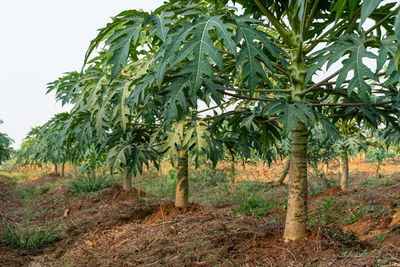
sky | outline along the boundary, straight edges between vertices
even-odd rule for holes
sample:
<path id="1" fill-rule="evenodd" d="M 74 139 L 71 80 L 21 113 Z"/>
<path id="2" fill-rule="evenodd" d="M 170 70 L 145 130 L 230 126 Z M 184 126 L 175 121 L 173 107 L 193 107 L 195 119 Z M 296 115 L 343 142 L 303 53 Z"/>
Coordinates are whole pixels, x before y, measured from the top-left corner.
<path id="1" fill-rule="evenodd" d="M 42 0 L 0 0 L 0 31 L 2 35 L 0 45 L 0 120 L 5 121 L 0 126 L 0 132 L 7 133 L 15 142 L 12 147 L 18 148 L 26 135 L 32 127 L 41 125 L 50 119 L 54 114 L 67 110 L 55 102 L 54 94 L 46 95 L 46 84 L 55 80 L 65 72 L 81 69 L 85 53 L 91 40 L 96 37 L 97 29 L 104 27 L 110 21 L 110 17 L 117 15 L 121 11 L 129 9 L 142 9 L 146 11 L 153 10 L 162 4 L 163 0 L 148 0 L 144 1 L 134 0 Z"/>

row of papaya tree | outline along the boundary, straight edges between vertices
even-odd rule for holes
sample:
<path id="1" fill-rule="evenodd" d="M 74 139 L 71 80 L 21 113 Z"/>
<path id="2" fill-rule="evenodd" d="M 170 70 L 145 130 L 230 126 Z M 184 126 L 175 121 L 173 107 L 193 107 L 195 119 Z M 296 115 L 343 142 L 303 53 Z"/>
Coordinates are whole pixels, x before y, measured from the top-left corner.
<path id="1" fill-rule="evenodd" d="M 140 10 L 126 10 L 115 16 L 98 34 L 88 47 L 82 71 L 68 73 L 48 85 L 48 92 L 54 92 L 58 101 L 73 106 L 69 112 L 58 114 L 45 124 L 31 131 L 19 152 L 26 164 L 46 162 L 64 166 L 66 162 L 83 166 L 94 175 L 96 168 L 105 165 L 124 176 L 124 189 L 131 188 L 131 176 L 141 172 L 145 165 L 154 164 L 157 168 L 161 158 L 168 158 L 179 167 L 176 194 L 176 206 L 183 207 L 189 205 L 188 197 L 189 187 L 188 179 L 189 161 L 196 167 L 208 160 L 215 165 L 222 160 L 244 160 L 253 157 L 268 163 L 278 158 L 288 157 L 289 189 L 284 241 L 304 240 L 307 220 L 307 180 L 308 166 L 316 166 L 316 161 L 342 158 L 342 188 L 346 189 L 348 176 L 348 154 L 369 141 L 368 136 L 380 133 L 377 143 L 382 149 L 399 141 L 399 101 L 400 15 L 397 1 L 363 0 L 278 0 L 233 0 L 169 0 L 151 13 Z"/>

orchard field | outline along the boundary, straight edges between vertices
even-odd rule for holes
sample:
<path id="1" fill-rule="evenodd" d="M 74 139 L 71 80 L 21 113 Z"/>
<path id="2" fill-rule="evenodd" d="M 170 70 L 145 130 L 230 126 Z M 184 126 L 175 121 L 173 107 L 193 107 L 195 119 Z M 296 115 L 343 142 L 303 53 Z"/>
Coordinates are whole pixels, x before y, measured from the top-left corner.
<path id="1" fill-rule="evenodd" d="M 105 189 L 90 193 L 82 193 L 76 190 L 90 188 L 86 186 L 73 187 L 76 178 L 68 167 L 64 178 L 44 170 L 20 170 L 11 172 L 1 171 L 1 208 L 3 236 L 0 247 L 0 266 L 7 266 L 246 266 L 329 266 L 395 266 L 400 263 L 400 181 L 399 162 L 392 160 L 385 164 L 382 178 L 374 178 L 376 165 L 358 157 L 350 163 L 350 181 L 347 191 L 340 190 L 337 163 L 326 176 L 310 174 L 309 217 L 305 242 L 296 244 L 286 244 L 282 238 L 288 189 L 286 185 L 267 183 L 285 166 L 280 161 L 269 168 L 260 164 L 237 168 L 234 182 L 229 168 L 224 168 L 223 164 L 216 169 L 201 167 L 190 174 L 191 202 L 189 208 L 176 208 L 173 203 L 176 183 L 176 168 L 162 175 L 153 166 L 133 179 L 133 191 L 123 191 L 119 177 L 104 176 L 108 182 Z M 102 188 L 93 186 L 93 191 Z"/>
<path id="2" fill-rule="evenodd" d="M 48 83 L 46 88 L 67 111 L 57 114 L 45 123 L 32 128 L 18 149 L 12 149 L 12 138 L 0 132 L 0 266 L 357 266 L 400 266 L 400 160 L 400 9 L 398 1 L 358 0 L 252 0 L 169 0 L 153 11 L 126 10 L 114 16 L 88 45 L 81 70 L 73 70 Z"/>

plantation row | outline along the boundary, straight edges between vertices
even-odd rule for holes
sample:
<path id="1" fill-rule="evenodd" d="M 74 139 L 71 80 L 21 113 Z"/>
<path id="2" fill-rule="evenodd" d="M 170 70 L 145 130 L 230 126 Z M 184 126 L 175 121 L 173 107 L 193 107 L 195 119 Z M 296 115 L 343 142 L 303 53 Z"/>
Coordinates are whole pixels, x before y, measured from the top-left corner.
<path id="1" fill-rule="evenodd" d="M 76 166 L 90 178 L 94 179 L 100 168 L 123 176 L 123 189 L 132 190 L 131 176 L 143 172 L 144 166 L 152 164 L 158 168 L 160 162 L 169 161 L 178 168 L 175 201 L 176 207 L 189 207 L 189 161 L 195 168 L 210 161 L 215 167 L 219 161 L 244 162 L 258 159 L 269 164 L 275 160 L 287 158 L 287 165 L 277 183 L 281 183 L 289 172 L 289 187 L 284 241 L 304 240 L 307 220 L 308 167 L 318 171 L 318 163 L 328 164 L 340 158 L 342 175 L 340 185 L 342 190 L 346 190 L 348 182 L 348 157 L 362 152 L 377 163 L 376 177 L 384 160 L 398 152 L 399 133 L 399 94 L 400 16 L 398 3 L 394 1 L 365 0 L 305 1 L 232 1 L 237 7 L 231 7 L 226 0 L 192 1 L 170 0 L 152 12 L 128 10 L 117 15 L 102 29 L 91 43 L 84 59 L 84 69 L 80 72 L 72 71 L 48 84 L 48 92 L 55 92 L 57 101 L 72 106 L 71 111 L 58 114 L 42 126 L 32 129 L 15 155 L 20 164 L 39 166 L 50 163 L 63 171 L 66 164 Z"/>

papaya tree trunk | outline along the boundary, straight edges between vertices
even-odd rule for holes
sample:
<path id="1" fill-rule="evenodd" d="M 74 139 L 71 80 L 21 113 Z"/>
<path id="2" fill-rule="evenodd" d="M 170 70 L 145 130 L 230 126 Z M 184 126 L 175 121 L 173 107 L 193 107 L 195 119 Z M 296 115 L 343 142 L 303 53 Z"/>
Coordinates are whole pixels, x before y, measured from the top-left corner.
<path id="1" fill-rule="evenodd" d="M 349 168 L 348 165 L 348 154 L 346 150 L 344 150 L 341 157 L 341 175 L 340 186 L 342 190 L 346 190 L 348 185 Z"/>
<path id="2" fill-rule="evenodd" d="M 329 164 L 327 161 L 323 166 L 323 171 L 325 176 L 327 176 L 329 173 Z"/>
<path id="3" fill-rule="evenodd" d="M 189 206 L 189 191 L 188 170 L 188 155 L 186 151 L 181 149 L 180 151 L 179 149 L 178 166 L 178 172 L 177 176 L 178 181 L 177 182 L 176 193 L 175 206 L 178 207 L 185 207 Z"/>
<path id="4" fill-rule="evenodd" d="M 162 166 L 162 162 L 163 161 L 159 160 L 158 168 L 158 172 L 159 176 L 163 176 Z"/>
<path id="5" fill-rule="evenodd" d="M 293 128 L 291 132 L 291 147 L 292 163 L 290 164 L 289 191 L 287 209 L 286 222 L 284 234 L 284 238 L 285 242 L 294 241 L 300 241 L 305 239 L 305 224 L 307 220 L 307 141 L 307 130 L 304 124 L 299 122 L 297 127 Z"/>
<path id="6" fill-rule="evenodd" d="M 129 173 L 129 168 L 125 168 L 123 172 L 123 189 L 126 190 L 132 190 L 132 182 L 131 175 Z"/>
<path id="7" fill-rule="evenodd" d="M 62 162 L 61 172 L 61 176 L 64 177 L 65 175 L 65 161 Z"/>
<path id="8" fill-rule="evenodd" d="M 287 176 L 288 172 L 289 174 L 290 164 L 291 160 L 290 159 L 291 157 L 290 154 L 286 162 L 283 170 L 279 178 L 278 178 L 273 182 L 276 184 L 282 184 Z"/>
<path id="9" fill-rule="evenodd" d="M 54 174 L 57 175 L 58 173 L 58 166 L 56 162 L 54 165 Z"/>
<path id="10" fill-rule="evenodd" d="M 231 174 L 231 180 L 232 184 L 235 184 L 235 176 L 236 172 L 235 167 L 235 163 L 234 158 L 232 158 L 231 165 L 231 172 L 230 170 Z"/>
<path id="11" fill-rule="evenodd" d="M 379 159 L 378 161 L 376 170 L 375 175 L 376 178 L 381 178 L 380 172 L 381 168 L 381 162 Z"/>

